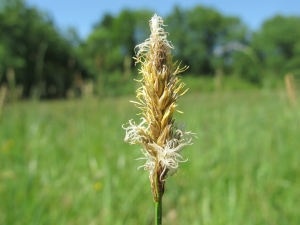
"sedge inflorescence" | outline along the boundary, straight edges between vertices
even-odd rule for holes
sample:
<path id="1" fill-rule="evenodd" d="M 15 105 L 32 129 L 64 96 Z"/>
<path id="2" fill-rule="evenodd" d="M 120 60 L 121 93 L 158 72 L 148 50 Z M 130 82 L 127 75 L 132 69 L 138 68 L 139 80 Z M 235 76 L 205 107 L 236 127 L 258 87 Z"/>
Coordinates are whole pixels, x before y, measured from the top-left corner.
<path id="1" fill-rule="evenodd" d="M 177 105 L 176 100 L 188 90 L 184 88 L 185 84 L 181 82 L 179 74 L 186 70 L 189 67 L 180 68 L 177 62 L 173 62 L 171 53 L 172 45 L 167 39 L 168 33 L 163 30 L 164 23 L 161 17 L 154 15 L 150 21 L 151 36 L 143 43 L 136 46 L 137 51 L 135 61 L 141 64 L 140 74 L 142 74 L 142 79 L 140 80 L 141 86 L 137 91 L 137 101 L 132 101 L 142 112 L 141 122 L 137 124 L 132 120 L 129 121 L 127 126 L 122 125 L 126 132 L 125 141 L 131 144 L 138 144 L 143 146 L 142 152 L 145 157 L 139 158 L 146 160 L 145 164 L 139 167 L 149 171 L 149 176 L 151 184 L 154 200 L 158 202 L 157 183 L 160 183 L 163 192 L 164 183 L 167 176 L 174 174 L 177 170 L 180 162 L 186 161 L 181 154 L 181 150 L 186 146 L 192 144 L 192 139 L 193 133 L 184 131 L 175 121 L 173 117 Z"/>

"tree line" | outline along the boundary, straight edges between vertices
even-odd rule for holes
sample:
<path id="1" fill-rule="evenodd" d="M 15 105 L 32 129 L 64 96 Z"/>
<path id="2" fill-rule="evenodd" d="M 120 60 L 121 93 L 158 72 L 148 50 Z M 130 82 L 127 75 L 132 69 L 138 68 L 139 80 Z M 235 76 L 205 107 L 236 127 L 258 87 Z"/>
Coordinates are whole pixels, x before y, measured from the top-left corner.
<path id="1" fill-rule="evenodd" d="M 99 21 L 95 23 L 92 31 L 87 38 L 81 41 L 74 27 L 64 31 L 58 29 L 49 14 L 29 5 L 23 0 L 0 0 L 0 83 L 9 85 L 12 89 L 22 85 L 21 95 L 26 98 L 34 94 L 43 98 L 65 97 L 70 88 L 78 87 L 85 80 L 89 80 L 96 84 L 95 91 L 99 93 L 115 91 L 128 81 L 131 76 L 136 76 L 137 70 L 132 59 L 135 55 L 134 48 L 148 37 L 150 32 L 148 22 L 154 12 L 147 10 L 135 10 L 125 9 L 116 15 L 108 14 L 103 15 Z M 164 16 L 165 24 L 169 25 L 164 29 L 170 33 L 169 39 L 175 47 L 174 52 L 175 58 L 181 61 L 183 65 L 189 65 L 188 74 L 192 76 L 214 76 L 217 70 L 221 70 L 224 75 L 236 75 L 250 82 L 260 85 L 264 76 L 280 78 L 287 72 L 300 72 L 300 16 L 286 16 L 276 15 L 264 22 L 260 30 L 253 32 L 237 17 L 223 15 L 215 9 L 201 6 L 185 9 L 175 6 L 169 14 Z"/>

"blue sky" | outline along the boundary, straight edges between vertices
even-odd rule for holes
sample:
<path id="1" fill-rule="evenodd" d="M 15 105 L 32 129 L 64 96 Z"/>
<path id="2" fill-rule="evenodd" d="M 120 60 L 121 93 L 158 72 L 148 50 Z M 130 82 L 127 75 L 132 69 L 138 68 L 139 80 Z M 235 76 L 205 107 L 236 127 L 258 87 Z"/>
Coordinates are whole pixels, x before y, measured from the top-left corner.
<path id="1" fill-rule="evenodd" d="M 175 4 L 176 4 L 184 8 L 189 8 L 198 5 L 202 5 L 212 7 L 216 9 L 225 15 L 231 15 L 240 17 L 244 23 L 248 25 L 250 29 L 255 30 L 259 29 L 263 21 L 277 14 L 290 15 L 300 15 L 300 0 L 186 0 L 182 1 L 174 0 L 120 0 L 26 0 L 31 5 L 36 6 L 40 9 L 49 13 L 60 28 L 65 29 L 71 26 L 76 28 L 82 38 L 86 37 L 91 32 L 93 24 L 100 20 L 104 13 L 108 12 L 114 14 L 118 14 L 123 8 L 135 9 L 139 9 L 143 8 L 152 10 L 162 16 L 167 15 L 172 9 Z"/>

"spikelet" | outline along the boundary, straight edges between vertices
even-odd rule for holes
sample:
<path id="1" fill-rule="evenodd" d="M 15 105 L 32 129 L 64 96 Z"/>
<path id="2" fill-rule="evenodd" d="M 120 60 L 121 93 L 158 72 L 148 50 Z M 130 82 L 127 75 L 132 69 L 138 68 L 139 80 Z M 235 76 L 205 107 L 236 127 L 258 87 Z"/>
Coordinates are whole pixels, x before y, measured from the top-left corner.
<path id="1" fill-rule="evenodd" d="M 180 68 L 177 62 L 173 63 L 172 58 L 171 50 L 173 46 L 167 39 L 167 34 L 163 28 L 164 25 L 161 17 L 154 15 L 150 21 L 150 26 L 151 34 L 149 39 L 146 39 L 144 43 L 136 46 L 137 51 L 135 61 L 142 64 L 139 72 L 142 76 L 140 82 L 142 86 L 137 91 L 137 101 L 132 102 L 142 111 L 141 123 L 137 124 L 130 119 L 128 126 L 122 126 L 126 131 L 125 141 L 131 144 L 139 144 L 143 146 L 142 152 L 145 157 L 139 158 L 146 160 L 145 164 L 139 167 L 149 171 L 149 176 L 151 184 L 154 201 L 158 201 L 159 190 L 163 194 L 165 179 L 177 171 L 179 163 L 186 161 L 180 154 L 182 149 L 186 146 L 192 144 L 193 133 L 185 131 L 175 124 L 175 120 L 173 119 L 173 115 L 176 110 L 176 100 L 186 92 L 184 88 L 185 84 L 180 81 L 179 74 L 189 67 Z M 156 189 L 159 185 L 160 190 Z"/>

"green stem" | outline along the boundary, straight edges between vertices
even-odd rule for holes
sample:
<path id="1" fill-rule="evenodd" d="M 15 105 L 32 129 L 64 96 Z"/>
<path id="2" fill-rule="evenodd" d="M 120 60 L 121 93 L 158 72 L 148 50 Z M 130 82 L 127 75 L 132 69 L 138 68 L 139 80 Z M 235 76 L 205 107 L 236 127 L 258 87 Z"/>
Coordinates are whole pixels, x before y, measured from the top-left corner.
<path id="1" fill-rule="evenodd" d="M 162 205 L 163 187 L 163 182 L 161 182 L 159 176 L 160 178 L 160 173 L 156 173 L 155 182 L 155 186 L 157 198 L 157 203 L 155 200 L 155 225 L 161 225 L 162 223 Z"/>
<path id="2" fill-rule="evenodd" d="M 162 223 L 162 196 L 163 195 L 159 194 L 158 202 L 155 202 L 155 225 L 161 225 Z"/>

